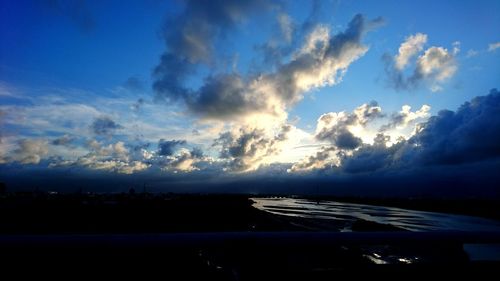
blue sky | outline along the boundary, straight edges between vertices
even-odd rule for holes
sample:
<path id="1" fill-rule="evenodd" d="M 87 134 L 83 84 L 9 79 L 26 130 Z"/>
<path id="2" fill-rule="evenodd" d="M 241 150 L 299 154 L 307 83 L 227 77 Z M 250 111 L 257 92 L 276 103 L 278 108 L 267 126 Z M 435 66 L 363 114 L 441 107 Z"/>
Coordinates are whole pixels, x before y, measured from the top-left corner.
<path id="1" fill-rule="evenodd" d="M 498 87 L 500 72 L 500 2 L 495 1 L 179 1 L 6 1 L 0 8 L 0 47 L 1 165 L 6 169 L 46 169 L 51 171 L 76 167 L 89 172 L 106 172 L 111 177 L 121 174 L 151 173 L 155 177 L 176 176 L 181 178 L 190 173 L 207 174 L 216 177 L 247 177 L 256 173 L 279 170 L 286 177 L 326 171 L 345 174 L 343 166 L 363 151 L 378 144 L 375 139 L 378 134 L 391 137 L 383 145 L 386 150 L 414 141 L 420 137 L 419 127 L 432 127 L 430 117 L 444 109 L 455 110 L 477 96 L 496 95 L 491 89 Z M 409 57 L 401 69 L 397 67 L 396 60 L 404 56 Z M 406 42 L 408 53 L 402 54 L 400 49 Z M 315 35 L 320 40 L 307 45 Z M 368 172 L 390 169 L 385 166 Z M 167 55 L 171 60 L 160 60 Z"/>

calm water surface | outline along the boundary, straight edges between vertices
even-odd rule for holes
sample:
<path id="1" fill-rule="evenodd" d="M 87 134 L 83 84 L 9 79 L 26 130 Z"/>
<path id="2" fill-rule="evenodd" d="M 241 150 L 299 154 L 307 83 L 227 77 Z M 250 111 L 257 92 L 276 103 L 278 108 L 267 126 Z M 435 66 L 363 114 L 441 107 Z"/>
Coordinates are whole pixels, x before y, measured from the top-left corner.
<path id="1" fill-rule="evenodd" d="M 408 230 L 413 231 L 500 231 L 500 221 L 493 220 L 469 216 L 432 212 L 409 210 L 399 208 L 348 203 L 344 203 L 332 201 L 322 201 L 318 202 L 305 199 L 281 198 L 251 198 L 255 202 L 253 206 L 259 209 L 273 214 L 280 215 L 298 217 L 305 219 L 325 219 L 340 222 L 345 222 L 345 225 L 349 225 L 353 222 L 359 219 L 384 224 L 388 224 Z M 341 231 L 351 231 L 347 226 L 339 229 Z"/>

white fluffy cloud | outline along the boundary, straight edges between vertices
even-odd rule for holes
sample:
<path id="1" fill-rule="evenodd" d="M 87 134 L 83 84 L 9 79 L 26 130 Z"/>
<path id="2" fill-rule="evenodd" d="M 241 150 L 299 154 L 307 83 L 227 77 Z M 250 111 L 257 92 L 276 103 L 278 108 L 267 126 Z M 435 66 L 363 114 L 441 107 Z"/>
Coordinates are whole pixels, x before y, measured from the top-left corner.
<path id="1" fill-rule="evenodd" d="M 405 41 L 400 45 L 398 54 L 393 57 L 385 55 L 386 65 L 386 71 L 388 75 L 390 85 L 398 90 L 407 90 L 416 88 L 423 84 L 427 86 L 433 92 L 441 91 L 443 84 L 454 76 L 458 69 L 458 64 L 455 56 L 460 52 L 460 41 L 453 42 L 451 51 L 443 47 L 431 46 L 418 56 L 415 62 L 415 66 L 412 73 L 408 74 L 405 70 L 410 64 L 413 58 L 424 50 L 423 46 L 427 41 L 427 35 L 418 32 L 417 34 L 407 37 Z"/>
<path id="2" fill-rule="evenodd" d="M 434 91 L 439 91 L 441 88 L 440 83 L 450 78 L 454 75 L 457 70 L 457 64 L 453 54 L 449 52 L 446 48 L 440 47 L 432 47 L 427 49 L 424 54 L 419 57 L 417 61 L 416 75 L 425 79 L 429 79 L 432 81 L 431 90 Z"/>
<path id="3" fill-rule="evenodd" d="M 427 41 L 427 35 L 422 33 L 417 33 L 406 38 L 405 42 L 403 42 L 399 48 L 399 53 L 395 57 L 395 67 L 400 70 L 404 69 L 407 65 L 412 57 L 413 57 L 423 50 L 423 46 Z"/>

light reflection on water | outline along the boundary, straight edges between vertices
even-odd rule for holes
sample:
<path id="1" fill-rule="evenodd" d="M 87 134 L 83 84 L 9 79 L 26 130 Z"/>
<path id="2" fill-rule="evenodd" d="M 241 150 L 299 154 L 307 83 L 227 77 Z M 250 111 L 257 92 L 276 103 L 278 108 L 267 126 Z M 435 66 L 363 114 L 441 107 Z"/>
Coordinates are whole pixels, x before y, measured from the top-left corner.
<path id="1" fill-rule="evenodd" d="M 401 209 L 399 208 L 378 206 L 330 201 L 321 201 L 320 203 L 305 199 L 281 198 L 251 198 L 255 202 L 254 207 L 274 214 L 304 218 L 317 219 L 328 219 L 350 223 L 359 219 L 384 224 L 389 224 L 412 231 L 500 231 L 500 222 L 493 220 L 469 216 Z"/>

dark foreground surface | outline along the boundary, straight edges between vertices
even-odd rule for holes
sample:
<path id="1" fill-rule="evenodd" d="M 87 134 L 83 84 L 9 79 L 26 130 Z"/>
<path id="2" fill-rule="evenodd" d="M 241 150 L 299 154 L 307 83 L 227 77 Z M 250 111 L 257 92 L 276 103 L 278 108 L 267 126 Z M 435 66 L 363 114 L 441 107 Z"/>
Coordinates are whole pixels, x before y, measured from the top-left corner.
<path id="1" fill-rule="evenodd" d="M 365 232 L 360 233 L 302 232 L 237 232 L 224 233 L 202 233 L 139 235 L 73 235 L 1 236 L 0 241 L 3 273 L 14 271 L 19 277 L 35 272 L 38 276 L 75 277 L 130 277 L 134 275 L 172 280 L 201 280 L 270 280 L 328 280 L 344 277 L 402 277 L 406 278 L 453 277 L 485 277 L 489 274 L 498 274 L 500 262 L 471 260 L 463 248 L 464 244 L 498 242 L 498 235 L 487 233 L 465 234 L 457 233 Z M 397 260 L 405 259 L 405 263 L 381 263 L 381 257 Z"/>
<path id="2" fill-rule="evenodd" d="M 107 276 L 112 278 L 136 276 L 172 280 L 330 280 L 345 277 L 395 278 L 464 277 L 476 277 L 500 273 L 499 251 L 500 237 L 499 232 L 465 232 L 455 231 L 413 232 L 396 226 L 360 219 L 352 222 L 351 232 L 334 232 L 331 221 L 314 222 L 315 226 L 328 224 L 327 231 L 310 231 L 311 223 L 304 218 L 277 215 L 252 207 L 253 202 L 246 196 L 216 196 L 129 194 L 76 194 L 70 195 L 42 194 L 7 195 L 0 198 L 0 270 L 20 276 L 31 275 L 68 278 L 81 277 L 95 278 Z"/>

